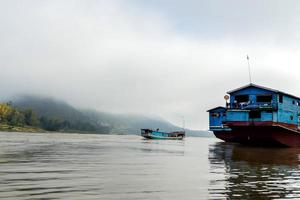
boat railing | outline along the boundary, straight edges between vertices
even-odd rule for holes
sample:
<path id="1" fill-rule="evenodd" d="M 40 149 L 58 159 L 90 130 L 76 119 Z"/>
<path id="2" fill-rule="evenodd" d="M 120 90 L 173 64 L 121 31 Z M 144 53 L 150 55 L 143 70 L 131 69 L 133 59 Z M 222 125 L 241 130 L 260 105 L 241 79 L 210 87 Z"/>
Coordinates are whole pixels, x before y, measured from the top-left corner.
<path id="1" fill-rule="evenodd" d="M 277 103 L 273 102 L 241 102 L 243 103 L 239 103 L 233 104 L 231 108 L 234 109 L 250 109 L 248 110 L 255 109 L 277 109 Z"/>

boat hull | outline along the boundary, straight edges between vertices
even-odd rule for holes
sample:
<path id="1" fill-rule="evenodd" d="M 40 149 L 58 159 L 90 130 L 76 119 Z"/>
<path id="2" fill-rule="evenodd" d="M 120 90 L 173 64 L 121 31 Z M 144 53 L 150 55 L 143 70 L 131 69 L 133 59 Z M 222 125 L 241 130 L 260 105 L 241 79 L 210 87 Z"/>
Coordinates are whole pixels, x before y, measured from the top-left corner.
<path id="1" fill-rule="evenodd" d="M 166 140 L 181 140 L 184 138 L 182 137 L 161 137 L 153 135 L 148 135 L 150 136 L 143 136 L 144 138 L 149 139 Z"/>
<path id="2" fill-rule="evenodd" d="M 224 141 L 229 142 L 241 143 L 242 144 L 260 146 L 279 146 L 296 147 L 300 147 L 300 132 L 285 127 L 279 126 L 232 126 L 230 131 L 223 130 L 213 131 L 216 137 Z"/>

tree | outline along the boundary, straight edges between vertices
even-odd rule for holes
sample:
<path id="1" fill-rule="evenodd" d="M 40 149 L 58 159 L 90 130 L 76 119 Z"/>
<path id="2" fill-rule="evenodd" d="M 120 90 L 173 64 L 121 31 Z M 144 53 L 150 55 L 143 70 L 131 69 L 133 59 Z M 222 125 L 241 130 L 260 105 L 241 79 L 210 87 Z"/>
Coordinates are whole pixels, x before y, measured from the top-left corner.
<path id="1" fill-rule="evenodd" d="M 0 106 L 0 123 L 4 123 L 8 122 L 8 117 L 11 113 L 13 110 L 11 106 L 9 104 L 5 103 L 1 103 Z"/>
<path id="2" fill-rule="evenodd" d="M 24 111 L 25 120 L 25 124 L 29 126 L 37 126 L 39 123 L 38 119 L 34 111 L 33 113 L 33 110 L 29 109 L 28 109 Z"/>
<path id="3" fill-rule="evenodd" d="M 7 122 L 9 125 L 16 126 L 24 126 L 25 122 L 25 118 L 23 113 L 15 109 L 14 109 L 8 114 L 7 118 Z"/>

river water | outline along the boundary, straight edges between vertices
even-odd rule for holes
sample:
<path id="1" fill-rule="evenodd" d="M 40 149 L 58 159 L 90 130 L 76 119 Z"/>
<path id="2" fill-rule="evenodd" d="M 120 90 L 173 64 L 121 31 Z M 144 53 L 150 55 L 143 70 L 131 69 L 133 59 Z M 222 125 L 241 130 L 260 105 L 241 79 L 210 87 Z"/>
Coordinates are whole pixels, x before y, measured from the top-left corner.
<path id="1" fill-rule="evenodd" d="M 299 164 L 300 148 L 263 148 L 245 147 L 233 144 L 225 144 L 214 138 L 203 138 L 189 137 L 182 141 L 145 140 L 138 136 L 78 134 L 42 133 L 9 133 L 1 132 L 0 137 L 0 199 L 114 199 L 128 199 L 132 200 L 153 199 L 169 200 L 182 199 L 265 199 L 300 198 L 300 171 Z"/>

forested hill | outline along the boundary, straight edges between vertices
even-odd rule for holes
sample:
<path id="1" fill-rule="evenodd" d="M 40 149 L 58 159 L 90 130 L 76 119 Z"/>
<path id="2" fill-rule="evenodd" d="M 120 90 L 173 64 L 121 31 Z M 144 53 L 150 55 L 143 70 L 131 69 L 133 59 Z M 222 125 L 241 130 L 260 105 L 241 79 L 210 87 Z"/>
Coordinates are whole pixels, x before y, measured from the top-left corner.
<path id="1" fill-rule="evenodd" d="M 120 115 L 101 112 L 93 110 L 80 110 L 64 102 L 49 98 L 33 96 L 22 96 L 12 100 L 11 106 L 20 111 L 28 111 L 32 112 L 36 121 L 34 125 L 48 131 L 77 132 L 81 132 L 107 134 L 140 134 L 140 128 L 149 128 L 153 129 L 160 128 L 160 130 L 171 131 L 181 130 L 182 129 L 162 119 L 145 116 L 135 115 Z M 187 135 L 194 136 L 205 136 L 203 137 L 211 136 L 211 133 L 204 131 L 198 131 L 186 130 Z"/>
<path id="2" fill-rule="evenodd" d="M 16 108 L 20 110 L 31 110 L 36 114 L 39 121 L 39 126 L 44 129 L 48 131 L 78 132 L 105 133 L 111 132 L 108 126 L 103 126 L 95 121 L 90 119 L 80 111 L 66 103 L 61 101 L 55 100 L 51 98 L 40 97 L 34 96 L 21 96 L 23 97 L 16 98 L 12 101 L 12 105 Z"/>

